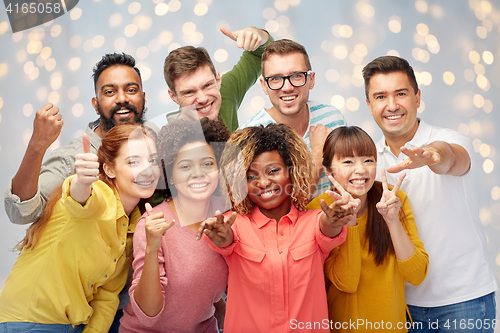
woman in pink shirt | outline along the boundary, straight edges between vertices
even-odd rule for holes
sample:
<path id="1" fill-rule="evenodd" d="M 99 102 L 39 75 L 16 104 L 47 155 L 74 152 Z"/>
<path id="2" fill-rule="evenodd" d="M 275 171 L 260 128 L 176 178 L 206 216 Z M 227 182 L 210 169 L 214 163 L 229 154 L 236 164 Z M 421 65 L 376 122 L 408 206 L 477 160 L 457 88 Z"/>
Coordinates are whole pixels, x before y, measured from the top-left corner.
<path id="1" fill-rule="evenodd" d="M 235 211 L 225 220 L 221 214 L 202 223 L 198 236 L 203 232 L 210 247 L 224 256 L 229 268 L 228 295 L 224 330 L 228 332 L 288 332 L 296 329 L 302 332 L 328 331 L 330 327 L 323 273 L 323 263 L 333 248 L 343 243 L 346 237 L 346 224 L 356 206 L 356 202 L 347 202 L 336 196 L 338 201 L 329 206 L 322 205 L 323 210 L 303 211 L 311 194 L 312 163 L 309 151 L 302 138 L 287 126 L 280 124 L 271 124 L 265 127 L 251 127 L 236 131 L 229 140 L 240 148 L 243 160 L 240 166 L 225 172 L 224 176 L 229 188 Z M 237 192 L 241 177 L 246 177 L 247 194 L 243 201 L 238 203 Z M 227 156 L 232 160 L 235 154 L 226 150 L 220 160 L 224 164 Z"/>
<path id="2" fill-rule="evenodd" d="M 153 208 L 147 203 L 146 213 L 139 219 L 134 235 L 134 256 L 133 265 L 134 273 L 130 290 L 130 302 L 125 308 L 120 327 L 120 332 L 199 332 L 216 333 L 218 329 L 218 320 L 222 325 L 225 302 L 222 296 L 227 287 L 228 269 L 223 257 L 211 250 L 206 243 L 196 241 L 196 232 L 201 222 L 213 215 L 216 209 L 224 211 L 221 200 L 213 196 L 218 186 L 218 161 L 230 133 L 222 123 L 205 118 L 200 121 L 177 120 L 163 127 L 158 136 L 158 151 L 167 181 L 169 194 L 166 200 Z"/>

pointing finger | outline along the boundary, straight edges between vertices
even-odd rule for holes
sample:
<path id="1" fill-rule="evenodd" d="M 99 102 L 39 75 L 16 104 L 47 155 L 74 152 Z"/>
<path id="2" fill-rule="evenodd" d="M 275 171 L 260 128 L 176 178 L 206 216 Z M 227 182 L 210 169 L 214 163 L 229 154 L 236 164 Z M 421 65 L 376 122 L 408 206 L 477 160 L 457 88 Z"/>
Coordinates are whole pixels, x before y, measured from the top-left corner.
<path id="1" fill-rule="evenodd" d="M 220 30 L 224 35 L 235 41 L 237 40 L 237 35 L 226 28 L 225 27 L 221 27 Z"/>
<path id="2" fill-rule="evenodd" d="M 153 213 L 153 209 L 150 203 L 146 203 L 145 206 L 146 211 L 148 216 L 149 216 Z"/>
<path id="3" fill-rule="evenodd" d="M 88 135 L 86 133 L 82 135 L 83 145 L 83 153 L 91 153 L 90 148 L 90 143 Z"/>

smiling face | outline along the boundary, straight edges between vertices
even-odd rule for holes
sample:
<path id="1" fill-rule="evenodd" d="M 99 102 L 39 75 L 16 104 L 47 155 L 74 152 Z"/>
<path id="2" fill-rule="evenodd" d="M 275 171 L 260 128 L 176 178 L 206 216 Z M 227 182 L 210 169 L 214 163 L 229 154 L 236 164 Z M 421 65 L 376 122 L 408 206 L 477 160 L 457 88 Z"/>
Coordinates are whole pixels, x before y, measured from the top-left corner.
<path id="1" fill-rule="evenodd" d="M 101 73 L 97 81 L 96 88 L 96 96 L 92 100 L 93 107 L 100 116 L 102 134 L 108 131 L 117 124 L 125 122 L 130 123 L 143 123 L 142 119 L 145 102 L 145 94 L 142 90 L 141 81 L 139 75 L 132 67 L 123 65 L 115 65 L 108 68 Z"/>
<path id="2" fill-rule="evenodd" d="M 268 86 L 265 80 L 261 77 L 261 85 L 266 95 L 268 95 L 274 109 L 283 116 L 293 116 L 303 112 L 308 112 L 307 105 L 307 101 L 309 97 L 309 91 L 314 87 L 315 77 L 315 73 L 307 74 L 307 80 L 305 85 L 300 87 L 293 87 L 287 79 L 282 88 L 277 90 L 271 90 Z M 264 67 L 263 77 L 267 77 L 276 75 L 287 76 L 294 73 L 309 71 L 304 55 L 298 52 L 294 52 L 287 54 L 272 54 L 265 62 Z"/>
<path id="3" fill-rule="evenodd" d="M 406 142 L 411 140 L 415 134 L 418 127 L 417 114 L 417 110 L 420 105 L 420 90 L 415 93 L 414 89 L 411 85 L 406 73 L 397 71 L 399 72 L 379 73 L 372 76 L 369 81 L 367 105 L 375 121 L 381 129 L 386 139 L 398 142 Z"/>
<path id="4" fill-rule="evenodd" d="M 147 198 L 151 197 L 156 188 L 160 174 L 160 170 L 158 164 L 158 155 L 156 150 L 156 146 L 153 140 L 149 138 L 138 138 L 131 139 L 121 147 L 117 156 L 114 161 L 114 166 L 104 165 L 104 169 L 107 175 L 112 178 L 126 212 L 134 208 L 141 198 Z"/>
<path id="5" fill-rule="evenodd" d="M 376 175 L 376 160 L 374 156 L 364 156 L 344 157 L 339 159 L 337 155 L 335 155 L 331 164 L 331 168 L 334 177 L 344 189 L 348 192 L 355 198 L 360 198 L 363 206 L 366 201 L 367 192 L 370 190 L 374 183 Z"/>
<path id="6" fill-rule="evenodd" d="M 183 107 L 194 105 L 197 111 L 199 118 L 207 117 L 212 120 L 217 120 L 221 104 L 220 85 L 221 79 L 218 73 L 215 77 L 208 64 L 200 67 L 194 72 L 182 75 L 174 80 L 175 92 L 169 89 L 169 94 L 173 101 Z"/>
<path id="7" fill-rule="evenodd" d="M 216 189 L 218 184 L 218 172 L 217 163 L 211 148 L 206 142 L 195 142 L 184 145 L 179 151 L 173 163 L 171 180 L 170 185 L 175 185 L 177 192 L 177 196 L 180 200 L 199 201 L 208 201 Z"/>
<path id="8" fill-rule="evenodd" d="M 288 170 L 283 160 L 277 150 L 263 152 L 254 158 L 247 172 L 247 177 L 248 195 L 251 201 L 257 205 L 265 216 L 278 220 L 285 215 L 290 211 L 291 204 L 290 195 L 292 191 L 292 186 Z"/>

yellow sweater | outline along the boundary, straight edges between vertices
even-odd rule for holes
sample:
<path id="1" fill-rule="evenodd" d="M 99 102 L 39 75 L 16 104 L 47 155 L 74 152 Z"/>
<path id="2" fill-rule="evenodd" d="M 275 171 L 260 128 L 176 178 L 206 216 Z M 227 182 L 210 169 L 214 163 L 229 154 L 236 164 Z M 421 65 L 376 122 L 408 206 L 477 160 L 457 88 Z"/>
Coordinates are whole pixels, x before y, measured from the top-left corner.
<path id="1" fill-rule="evenodd" d="M 125 285 L 132 256 L 132 239 L 136 223 L 141 215 L 137 206 L 131 214 L 130 221 L 123 209 L 118 193 L 101 181 L 93 182 L 91 195 L 84 207 L 69 196 L 69 186 L 73 175 L 63 182 L 63 196 L 54 207 L 51 218 L 43 230 L 36 246 L 32 249 L 22 251 L 10 273 L 0 294 L 0 322 L 31 322 L 49 324 L 87 324 L 83 332 L 107 332 L 113 320 L 119 303 L 118 295 Z"/>
<path id="2" fill-rule="evenodd" d="M 423 281 L 426 275 L 429 261 L 423 245 L 418 236 L 418 232 L 407 196 L 403 191 L 399 190 L 397 194 L 401 201 L 403 210 L 406 216 L 406 224 L 402 224 L 415 247 L 415 251 L 411 257 L 404 261 L 398 260 L 394 254 L 387 257 L 381 265 L 376 265 L 372 254 L 369 254 L 368 242 L 364 242 L 368 212 L 357 219 L 357 226 L 349 227 L 346 241 L 341 245 L 333 250 L 325 263 L 325 273 L 329 281 L 327 295 L 332 332 L 406 332 L 405 326 L 406 318 L 406 304 L 404 296 L 405 280 L 416 286 Z M 307 209 L 318 209 L 320 199 L 324 199 L 328 205 L 334 201 L 329 195 L 324 193 L 307 204 Z"/>

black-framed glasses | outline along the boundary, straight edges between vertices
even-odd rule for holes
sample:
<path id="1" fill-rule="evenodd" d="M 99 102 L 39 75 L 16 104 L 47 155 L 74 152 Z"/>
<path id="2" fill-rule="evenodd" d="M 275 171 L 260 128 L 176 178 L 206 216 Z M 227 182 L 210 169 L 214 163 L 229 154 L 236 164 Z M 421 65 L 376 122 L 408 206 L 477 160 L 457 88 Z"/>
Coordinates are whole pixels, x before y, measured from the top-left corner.
<path id="1" fill-rule="evenodd" d="M 309 75 L 313 72 L 311 70 L 306 72 L 299 72 L 293 73 L 287 76 L 283 76 L 277 75 L 265 77 L 264 78 L 268 86 L 272 90 L 277 90 L 281 89 L 284 85 L 285 81 L 288 79 L 290 83 L 293 87 L 300 87 L 305 85 L 307 81 L 307 75 Z"/>

